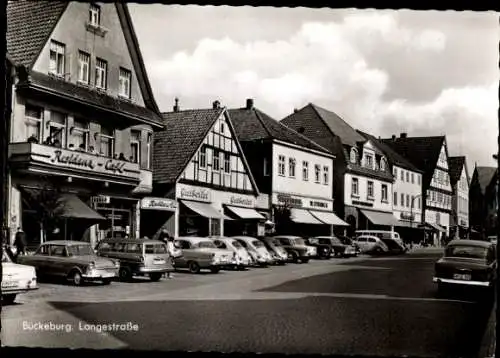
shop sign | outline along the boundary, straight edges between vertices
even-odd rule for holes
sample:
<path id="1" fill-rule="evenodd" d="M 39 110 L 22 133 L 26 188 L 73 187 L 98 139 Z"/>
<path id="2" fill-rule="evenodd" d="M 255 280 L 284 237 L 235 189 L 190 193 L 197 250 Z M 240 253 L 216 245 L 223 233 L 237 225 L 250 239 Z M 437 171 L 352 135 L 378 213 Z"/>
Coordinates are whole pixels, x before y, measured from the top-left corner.
<path id="1" fill-rule="evenodd" d="M 95 205 L 100 204 L 110 204 L 110 196 L 98 195 L 100 196 L 95 196 L 91 197 L 91 203 Z"/>
<path id="2" fill-rule="evenodd" d="M 353 200 L 352 203 L 353 205 L 357 205 L 367 207 L 372 207 L 375 205 L 371 202 L 365 202 L 357 200 Z"/>
<path id="3" fill-rule="evenodd" d="M 175 200 L 164 198 L 151 198 L 147 197 L 149 198 L 143 198 L 141 201 L 141 209 L 163 210 L 166 211 L 175 211 L 177 207 L 177 203 Z"/>
<path id="4" fill-rule="evenodd" d="M 246 196 L 231 195 L 229 201 L 231 205 L 240 206 L 253 207 L 251 208 L 255 207 L 254 201 L 252 198 L 244 197 Z"/>
<path id="5" fill-rule="evenodd" d="M 309 203 L 311 208 L 325 209 L 329 209 L 329 203 L 327 202 L 315 200 L 310 200 Z"/>
<path id="6" fill-rule="evenodd" d="M 210 189 L 196 187 L 186 186 L 181 186 L 178 190 L 178 198 L 181 199 L 193 200 L 196 201 L 211 202 L 211 193 Z"/>
<path id="7" fill-rule="evenodd" d="M 40 161 L 54 166 L 80 170 L 97 173 L 126 177 L 135 179 L 139 179 L 140 172 L 138 164 L 116 159 L 94 155 L 89 153 L 63 149 L 37 144 L 31 144 L 31 154 L 35 154 L 36 161 Z"/>
<path id="8" fill-rule="evenodd" d="M 415 215 L 413 214 L 408 213 L 404 212 L 400 214 L 400 216 L 402 220 L 414 221 L 415 219 Z"/>
<path id="9" fill-rule="evenodd" d="M 283 193 L 276 193 L 273 197 L 273 204 L 286 205 L 292 207 L 300 208 L 315 209 L 324 211 L 328 211 L 332 210 L 332 200 L 324 200 L 313 198 L 301 197 Z"/>
<path id="10" fill-rule="evenodd" d="M 277 194 L 277 200 L 279 204 L 287 205 L 295 207 L 302 207 L 303 205 L 302 199 L 294 197 L 288 194 Z"/>

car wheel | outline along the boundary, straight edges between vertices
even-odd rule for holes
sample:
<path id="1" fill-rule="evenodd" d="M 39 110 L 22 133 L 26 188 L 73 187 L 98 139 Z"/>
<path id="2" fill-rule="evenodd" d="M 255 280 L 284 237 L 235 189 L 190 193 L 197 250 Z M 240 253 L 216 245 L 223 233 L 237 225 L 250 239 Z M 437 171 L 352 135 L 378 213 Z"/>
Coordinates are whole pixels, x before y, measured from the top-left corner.
<path id="1" fill-rule="evenodd" d="M 103 279 L 103 281 L 102 281 L 104 285 L 109 285 L 111 283 L 111 279 L 107 278 L 109 279 Z"/>
<path id="2" fill-rule="evenodd" d="M 200 267 L 197 262 L 192 261 L 188 263 L 189 272 L 193 273 L 195 274 L 200 272 Z"/>
<path id="3" fill-rule="evenodd" d="M 294 263 L 298 263 L 299 261 L 299 256 L 297 252 L 294 251 L 290 253 L 291 259 L 292 262 Z"/>
<path id="4" fill-rule="evenodd" d="M 120 267 L 119 272 L 120 281 L 121 280 L 127 282 L 125 281 L 130 281 L 132 277 L 132 274 L 129 268 L 125 267 Z"/>
<path id="5" fill-rule="evenodd" d="M 2 301 L 7 304 L 13 304 L 15 300 L 17 295 L 15 294 L 9 294 L 2 296 Z"/>
<path id="6" fill-rule="evenodd" d="M 78 286 L 79 286 L 83 283 L 83 279 L 81 274 L 80 272 L 75 270 L 70 275 L 70 279 L 73 285 Z"/>
<path id="7" fill-rule="evenodd" d="M 151 273 L 150 275 L 149 273 L 150 280 L 154 282 L 159 281 L 161 278 L 163 274 L 161 273 Z"/>
<path id="8" fill-rule="evenodd" d="M 220 269 L 219 267 L 212 267 L 211 266 L 210 271 L 215 274 L 219 273 Z"/>

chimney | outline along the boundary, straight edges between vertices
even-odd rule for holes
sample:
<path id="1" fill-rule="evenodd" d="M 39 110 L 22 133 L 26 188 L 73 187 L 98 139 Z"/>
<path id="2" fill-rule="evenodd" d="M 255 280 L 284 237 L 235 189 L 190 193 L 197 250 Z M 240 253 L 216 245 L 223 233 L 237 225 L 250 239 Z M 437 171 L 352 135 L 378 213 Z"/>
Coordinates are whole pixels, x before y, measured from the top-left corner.
<path id="1" fill-rule="evenodd" d="M 179 100 L 176 96 L 175 101 L 175 105 L 173 106 L 173 110 L 174 112 L 178 112 L 180 108 L 179 107 Z"/>
<path id="2" fill-rule="evenodd" d="M 404 138 L 402 139 L 407 138 L 407 133 L 403 132 L 404 133 L 400 133 L 400 138 Z"/>
<path id="3" fill-rule="evenodd" d="M 220 107 L 220 101 L 216 100 L 217 101 L 214 101 L 212 105 L 213 105 L 213 109 L 219 109 Z"/>
<path id="4" fill-rule="evenodd" d="M 249 98 L 247 99 L 246 100 L 246 109 L 251 110 L 249 109 L 253 109 L 254 105 L 254 100 L 250 98 Z"/>
<path id="5" fill-rule="evenodd" d="M 392 141 L 395 141 L 396 139 L 396 135 L 392 135 Z"/>

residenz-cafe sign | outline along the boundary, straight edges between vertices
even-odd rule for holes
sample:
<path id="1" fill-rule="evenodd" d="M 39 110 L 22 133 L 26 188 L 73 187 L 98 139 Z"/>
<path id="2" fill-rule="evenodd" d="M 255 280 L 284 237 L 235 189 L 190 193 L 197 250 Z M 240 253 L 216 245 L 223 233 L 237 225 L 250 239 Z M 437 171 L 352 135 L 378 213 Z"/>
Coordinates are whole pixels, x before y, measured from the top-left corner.
<path id="1" fill-rule="evenodd" d="M 54 166 L 86 171 L 125 177 L 134 178 L 138 178 L 140 173 L 138 164 L 120 160 L 95 155 L 83 152 L 74 151 L 34 144 L 32 144 L 32 154 L 35 154 L 36 161 L 40 161 Z"/>

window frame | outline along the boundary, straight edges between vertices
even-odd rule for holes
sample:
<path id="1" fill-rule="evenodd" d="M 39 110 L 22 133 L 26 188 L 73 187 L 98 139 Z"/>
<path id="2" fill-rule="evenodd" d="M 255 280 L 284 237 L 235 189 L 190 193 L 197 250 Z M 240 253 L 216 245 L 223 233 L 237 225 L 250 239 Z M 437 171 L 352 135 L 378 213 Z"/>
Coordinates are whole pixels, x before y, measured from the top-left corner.
<path id="1" fill-rule="evenodd" d="M 200 149 L 199 158 L 199 162 L 198 160 L 199 167 L 205 169 L 207 166 L 207 148 L 204 144 Z"/>
<path id="2" fill-rule="evenodd" d="M 289 177 L 294 178 L 296 177 L 296 159 L 291 157 L 290 157 L 288 162 L 289 168 Z"/>
<path id="3" fill-rule="evenodd" d="M 285 176 L 286 168 L 286 159 L 284 155 L 278 155 L 278 175 L 281 176 Z"/>
<path id="4" fill-rule="evenodd" d="M 66 71 L 65 72 L 66 58 L 66 45 L 63 43 L 55 40 L 51 40 L 49 50 L 49 73 L 55 76 L 61 77 L 65 77 Z M 52 54 L 55 54 L 54 67 L 53 64 Z M 61 63 L 58 62 L 61 60 Z"/>
<path id="5" fill-rule="evenodd" d="M 329 185 L 329 177 L 330 179 L 329 172 L 329 168 L 326 164 L 324 167 L 323 165 L 323 184 L 325 185 Z"/>
<path id="6" fill-rule="evenodd" d="M 44 109 L 45 108 L 27 103 L 25 105 L 25 112 L 24 117 L 26 133 L 26 141 L 31 137 L 30 132 L 27 127 L 36 127 L 38 132 L 37 139 L 37 143 L 41 143 L 42 139 L 42 127 L 44 115 Z M 27 107 L 35 109 L 39 111 L 40 118 L 29 116 L 26 113 L 26 108 L 29 108 Z M 31 125 L 31 123 L 36 123 L 36 126 Z"/>
<path id="7" fill-rule="evenodd" d="M 359 179 L 357 178 L 352 178 L 351 181 L 351 192 L 352 196 L 359 196 Z"/>
<path id="8" fill-rule="evenodd" d="M 394 191 L 393 196 L 393 204 L 394 206 L 398 206 L 398 193 Z"/>
<path id="9" fill-rule="evenodd" d="M 225 174 L 230 174 L 231 172 L 231 154 L 228 152 L 223 152 L 223 170 Z"/>
<path id="10" fill-rule="evenodd" d="M 108 65 L 107 61 L 101 58 L 96 57 L 95 71 L 95 75 L 94 84 L 97 89 L 103 90 L 107 90 Z M 101 83 L 98 83 L 98 79 L 100 79 Z"/>
<path id="11" fill-rule="evenodd" d="M 105 128 L 101 126 L 100 132 L 99 135 L 100 140 L 99 145 L 99 154 L 105 156 L 105 157 L 114 158 L 115 146 L 115 130 L 112 128 L 108 128 L 111 129 L 111 135 L 102 133 L 102 129 Z M 104 155 L 102 151 L 102 140 L 103 138 L 111 140 L 110 141 L 110 148 L 107 148 L 111 151 L 110 152 L 108 156 Z"/>
<path id="12" fill-rule="evenodd" d="M 90 124 L 89 122 L 83 119 L 81 120 L 78 118 L 74 118 L 73 126 L 70 135 L 73 139 L 75 131 L 81 133 L 82 136 L 84 140 L 84 151 L 88 151 L 89 146 L 89 142 Z M 82 127 L 77 127 L 76 124 L 78 122 L 86 124 L 86 126 Z M 79 146 L 75 146 L 75 150 L 79 148 Z"/>
<path id="13" fill-rule="evenodd" d="M 307 161 L 302 161 L 302 180 L 304 181 L 308 181 L 309 179 L 309 162 Z"/>
<path id="14" fill-rule="evenodd" d="M 374 194 L 374 182 L 370 180 L 368 180 L 367 183 L 367 198 L 370 199 L 374 199 L 375 195 Z M 371 195 L 370 193 L 371 190 Z"/>
<path id="15" fill-rule="evenodd" d="M 96 27 L 100 27 L 101 19 L 101 8 L 99 5 L 92 3 L 91 3 L 89 7 L 89 24 L 92 26 Z M 97 22 L 94 21 L 96 16 L 97 20 Z"/>
<path id="16" fill-rule="evenodd" d="M 50 115 L 48 125 L 49 132 L 49 136 L 53 139 L 51 134 L 50 133 L 50 132 L 52 128 L 56 128 L 60 130 L 61 136 L 61 148 L 65 148 L 67 144 L 67 137 L 66 132 L 68 124 L 68 114 L 66 113 L 54 110 L 50 110 Z M 55 122 L 52 118 L 52 113 L 58 113 L 62 115 L 64 119 L 64 124 L 58 123 L 60 122 Z"/>
<path id="17" fill-rule="evenodd" d="M 89 85 L 90 81 L 91 58 L 90 54 L 84 51 L 80 50 L 78 50 L 78 75 L 77 82 L 81 84 Z M 86 66 L 86 76 L 82 75 Z"/>
<path id="18" fill-rule="evenodd" d="M 219 172 L 222 170 L 220 160 L 220 150 L 216 149 L 214 149 L 212 155 L 212 171 L 215 172 Z"/>
<path id="19" fill-rule="evenodd" d="M 382 184 L 381 187 L 381 201 L 384 202 L 388 202 L 388 188 L 387 184 Z M 385 192 L 384 190 L 385 188 Z"/>
<path id="20" fill-rule="evenodd" d="M 321 166 L 319 164 L 315 164 L 314 168 L 315 172 L 315 183 L 321 183 Z"/>
<path id="21" fill-rule="evenodd" d="M 118 95 L 119 97 L 127 99 L 131 99 L 131 90 L 132 76 L 132 72 L 124 67 L 120 67 L 119 70 L 119 78 Z M 127 89 L 127 93 L 122 92 L 125 88 Z M 127 81 L 128 82 L 126 88 L 125 86 L 125 81 Z"/>
<path id="22" fill-rule="evenodd" d="M 267 177 L 270 176 L 270 170 L 269 165 L 270 161 L 269 161 L 268 157 L 264 156 L 263 159 L 263 176 Z"/>
<path id="23" fill-rule="evenodd" d="M 131 162 L 134 163 L 139 164 L 141 161 L 141 131 L 139 130 L 131 130 L 130 135 L 130 143 L 131 155 L 132 159 Z M 135 161 L 133 157 L 133 155 L 134 157 L 134 145 L 137 149 L 137 151 Z"/>

